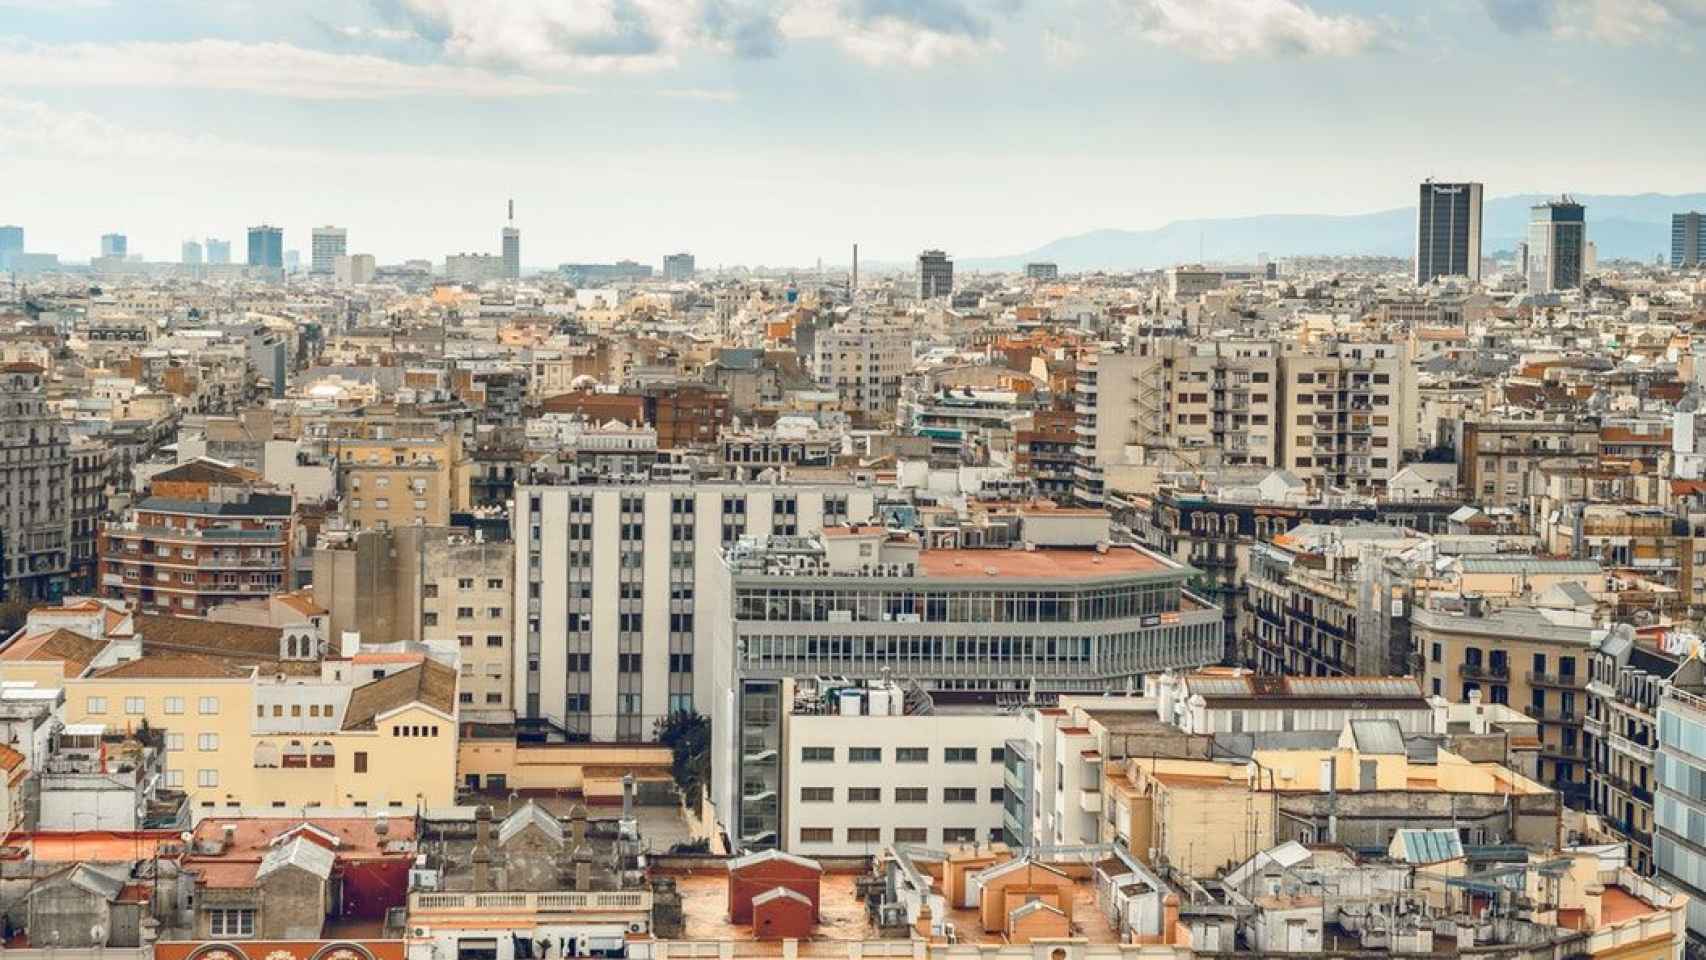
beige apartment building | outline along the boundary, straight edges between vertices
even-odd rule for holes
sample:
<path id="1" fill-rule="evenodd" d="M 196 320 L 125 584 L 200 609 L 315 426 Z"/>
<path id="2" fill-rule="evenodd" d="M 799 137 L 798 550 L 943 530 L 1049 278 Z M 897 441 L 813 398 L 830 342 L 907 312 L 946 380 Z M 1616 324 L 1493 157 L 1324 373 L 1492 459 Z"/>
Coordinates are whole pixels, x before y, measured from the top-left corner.
<path id="1" fill-rule="evenodd" d="M 1534 472 L 1544 461 L 1548 472 L 1569 474 L 1597 466 L 1601 436 L 1597 422 L 1572 419 L 1552 420 L 1504 420 L 1470 421 L 1460 424 L 1457 444 L 1459 492 L 1485 507 L 1523 507 L 1531 494 L 1543 493 L 1543 478 Z"/>
<path id="2" fill-rule="evenodd" d="M 1381 492 L 1403 463 L 1404 452 L 1416 446 L 1416 383 L 1403 344 L 1352 342 L 1326 342 L 1307 346 L 1287 344 L 1281 363 L 1283 434 L 1282 464 L 1315 489 L 1333 488 L 1368 494 Z"/>

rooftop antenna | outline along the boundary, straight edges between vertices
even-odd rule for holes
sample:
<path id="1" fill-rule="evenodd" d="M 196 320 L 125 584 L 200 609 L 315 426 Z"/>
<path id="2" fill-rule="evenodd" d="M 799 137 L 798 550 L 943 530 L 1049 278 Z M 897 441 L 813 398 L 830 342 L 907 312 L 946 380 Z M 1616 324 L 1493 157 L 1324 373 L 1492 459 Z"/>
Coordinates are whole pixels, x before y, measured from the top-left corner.
<path id="1" fill-rule="evenodd" d="M 508 221 L 513 225 L 514 217 L 514 202 L 512 197 L 508 201 Z"/>

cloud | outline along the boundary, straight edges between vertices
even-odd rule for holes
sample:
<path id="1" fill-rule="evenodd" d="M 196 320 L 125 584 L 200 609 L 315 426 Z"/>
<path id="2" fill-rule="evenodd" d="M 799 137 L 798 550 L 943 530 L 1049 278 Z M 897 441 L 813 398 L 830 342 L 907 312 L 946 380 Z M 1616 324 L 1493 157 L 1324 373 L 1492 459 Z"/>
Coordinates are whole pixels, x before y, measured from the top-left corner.
<path id="1" fill-rule="evenodd" d="M 1004 45 L 994 36 L 990 18 L 962 0 L 801 0 L 784 11 L 779 22 L 783 35 L 792 39 L 829 41 L 856 59 L 873 66 L 898 65 L 924 68 L 945 60 L 969 58 L 1001 51 Z M 1011 10 L 1011 3 L 997 3 L 998 9 Z"/>
<path id="2" fill-rule="evenodd" d="M 314 100 L 354 100 L 452 93 L 480 97 L 533 96 L 573 92 L 573 88 L 534 78 L 457 65 L 406 63 L 372 55 L 331 53 L 278 42 L 252 43 L 212 39 L 179 42 L 142 42 L 50 44 L 0 40 L 0 75 L 8 76 L 11 87 L 134 87 L 232 90 L 278 97 Z"/>
<path id="3" fill-rule="evenodd" d="M 225 157 L 234 145 L 207 135 L 191 136 L 130 128 L 91 113 L 63 110 L 44 103 L 0 95 L 0 157 L 36 155 L 74 161 L 109 161 L 120 156 L 128 163 L 156 160 L 178 160 L 216 153 Z"/>
<path id="4" fill-rule="evenodd" d="M 1674 30 L 1706 26 L 1706 0 L 1483 0 L 1488 16 L 1499 29 L 1511 34 L 1544 33 L 1563 38 L 1586 38 L 1621 44 L 1663 39 Z"/>
<path id="5" fill-rule="evenodd" d="M 1080 42 L 1052 28 L 1046 28 L 1041 35 L 1041 43 L 1045 60 L 1057 66 L 1063 66 L 1078 62 L 1084 55 L 1084 47 Z"/>
<path id="6" fill-rule="evenodd" d="M 659 95 L 667 98 L 722 103 L 733 102 L 739 99 L 739 95 L 736 91 L 723 89 L 699 88 L 665 88 L 658 91 Z"/>
<path id="7" fill-rule="evenodd" d="M 1138 32 L 1148 41 L 1209 61 L 1224 62 L 1247 58 L 1352 56 L 1375 48 L 1382 40 L 1381 30 L 1370 20 L 1349 14 L 1322 14 L 1301 0 L 1128 0 Z"/>

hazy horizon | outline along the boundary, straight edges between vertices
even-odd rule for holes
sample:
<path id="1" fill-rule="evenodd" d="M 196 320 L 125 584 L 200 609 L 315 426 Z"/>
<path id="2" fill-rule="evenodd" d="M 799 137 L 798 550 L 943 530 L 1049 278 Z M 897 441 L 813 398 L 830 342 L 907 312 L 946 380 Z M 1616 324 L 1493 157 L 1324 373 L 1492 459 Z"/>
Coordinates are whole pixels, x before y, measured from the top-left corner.
<path id="1" fill-rule="evenodd" d="M 349 228 L 349 249 L 387 262 L 497 249 L 506 198 L 515 197 L 525 264 L 630 258 L 654 264 L 667 252 L 691 250 L 701 266 L 844 264 L 852 241 L 870 261 L 902 261 L 928 246 L 968 259 L 1010 255 L 1092 229 L 1152 229 L 1177 220 L 1293 213 L 1356 215 L 1408 206 L 1419 178 L 1481 180 L 1490 195 L 1688 193 L 1704 188 L 1696 169 L 1706 137 L 1690 117 L 1693 62 L 1706 22 L 1699 0 L 1446 0 L 1426 6 L 1367 0 L 591 0 L 570 3 L 427 0 L 288 4 L 0 0 L 8 29 L 0 31 L 0 156 L 9 186 L 0 222 L 24 225 L 29 249 L 85 261 L 104 232 L 122 232 L 150 260 L 176 260 L 182 240 L 223 237 L 242 260 L 247 226 L 273 222 L 306 257 L 310 227 L 330 223 Z"/>

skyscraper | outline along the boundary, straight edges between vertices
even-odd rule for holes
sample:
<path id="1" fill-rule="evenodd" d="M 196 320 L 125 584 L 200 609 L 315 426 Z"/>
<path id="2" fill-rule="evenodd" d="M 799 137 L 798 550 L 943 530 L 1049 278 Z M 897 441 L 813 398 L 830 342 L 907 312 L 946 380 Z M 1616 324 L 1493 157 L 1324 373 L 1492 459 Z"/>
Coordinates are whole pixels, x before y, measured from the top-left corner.
<path id="1" fill-rule="evenodd" d="M 310 273 L 317 275 L 333 275 L 336 258 L 347 254 L 347 229 L 328 225 L 323 227 L 317 227 L 312 230 Z"/>
<path id="2" fill-rule="evenodd" d="M 205 252 L 206 262 L 211 265 L 224 265 L 230 263 L 230 242 L 210 237 L 205 240 Z"/>
<path id="3" fill-rule="evenodd" d="M 203 261 L 203 249 L 201 244 L 193 240 L 185 240 L 181 246 L 181 263 L 188 265 L 200 265 Z"/>
<path id="4" fill-rule="evenodd" d="M 100 241 L 101 257 L 106 258 L 113 257 L 122 258 L 127 256 L 128 250 L 127 238 L 124 234 L 111 233 L 102 235 Z"/>
<path id="5" fill-rule="evenodd" d="M 1416 249 L 1416 283 L 1422 286 L 1440 277 L 1462 277 L 1478 283 L 1481 272 L 1482 208 L 1483 185 L 1479 183 L 1437 183 L 1429 179 L 1420 184 Z"/>
<path id="6" fill-rule="evenodd" d="M 13 225 L 2 225 L 0 229 L 0 271 L 11 269 L 15 256 L 24 252 L 24 231 L 21 226 Z"/>
<path id="7" fill-rule="evenodd" d="M 248 266 L 282 269 L 284 265 L 282 229 L 268 225 L 260 225 L 248 229 L 248 251 L 247 262 Z"/>
<path id="8" fill-rule="evenodd" d="M 514 224 L 514 202 L 512 198 L 508 203 L 508 224 L 502 229 L 501 246 L 505 278 L 510 279 L 518 279 L 520 274 L 520 231 Z"/>
<path id="9" fill-rule="evenodd" d="M 1676 268 L 1691 268 L 1699 266 L 1706 258 L 1706 216 L 1698 212 L 1673 214 L 1672 222 L 1671 267 Z M 4 255 L 0 248 L 0 258 Z"/>
<path id="10" fill-rule="evenodd" d="M 917 257 L 918 297 L 922 299 L 931 299 L 950 296 L 953 288 L 953 262 L 943 250 L 935 249 L 922 251 Z"/>
<path id="11" fill-rule="evenodd" d="M 694 256 L 690 253 L 683 252 L 663 257 L 663 276 L 666 281 L 682 281 L 691 279 L 695 273 L 696 265 Z"/>
<path id="12" fill-rule="evenodd" d="M 1537 205 L 1531 208 L 1532 215 L 1529 227 L 1527 285 L 1530 293 L 1546 293 L 1579 288 L 1583 282 L 1586 250 L 1585 208 L 1565 195 L 1559 200 Z"/>

